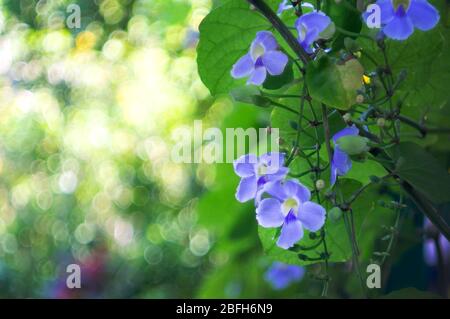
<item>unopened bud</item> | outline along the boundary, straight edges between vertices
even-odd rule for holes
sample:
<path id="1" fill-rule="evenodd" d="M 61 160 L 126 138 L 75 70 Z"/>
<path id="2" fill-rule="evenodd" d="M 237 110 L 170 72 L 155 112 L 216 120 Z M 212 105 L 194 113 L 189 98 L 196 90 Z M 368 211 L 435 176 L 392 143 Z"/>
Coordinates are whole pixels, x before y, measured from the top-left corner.
<path id="1" fill-rule="evenodd" d="M 376 126 L 383 127 L 385 126 L 385 122 L 386 122 L 384 118 L 378 118 L 376 124 L 378 125 Z"/>
<path id="2" fill-rule="evenodd" d="M 341 217 L 343 213 L 341 209 L 338 207 L 333 207 L 328 213 L 328 218 L 333 222 L 337 222 Z"/>
<path id="3" fill-rule="evenodd" d="M 359 103 L 363 103 L 364 101 L 364 96 L 360 94 L 356 96 L 356 102 Z"/>
<path id="4" fill-rule="evenodd" d="M 358 135 L 350 135 L 339 138 L 337 141 L 337 145 L 338 144 L 340 149 L 349 155 L 356 155 L 367 151 L 370 149 L 368 145 L 369 139 Z"/>
<path id="5" fill-rule="evenodd" d="M 350 113 L 345 113 L 343 116 L 343 120 L 346 122 L 350 122 L 352 119 L 352 117 Z"/>
<path id="6" fill-rule="evenodd" d="M 321 190 L 325 188 L 325 181 L 321 179 L 320 179 L 316 181 L 315 186 L 316 184 L 316 189 L 319 190 Z"/>

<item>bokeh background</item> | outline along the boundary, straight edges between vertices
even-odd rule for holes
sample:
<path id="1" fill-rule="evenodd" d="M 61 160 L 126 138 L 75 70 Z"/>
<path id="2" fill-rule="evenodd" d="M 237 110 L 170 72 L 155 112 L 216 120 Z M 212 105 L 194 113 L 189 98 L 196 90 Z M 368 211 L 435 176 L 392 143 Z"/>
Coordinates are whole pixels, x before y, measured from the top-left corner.
<path id="1" fill-rule="evenodd" d="M 320 265 L 311 267 L 301 282 L 284 289 L 275 289 L 264 276 L 271 263 L 263 254 L 259 242 L 252 204 L 242 205 L 233 198 L 238 181 L 230 164 L 176 164 L 170 160 L 173 129 L 184 125 L 191 126 L 194 119 L 202 119 L 205 125 L 216 127 L 264 127 L 268 125 L 269 111 L 231 102 L 227 97 L 212 99 L 197 75 L 196 50 L 199 23 L 217 2 L 207 0 L 2 0 L 0 7 L 0 298 L 95 298 L 278 297 L 306 297 L 320 295 L 321 284 L 313 277 L 320 272 Z M 411 286 L 424 290 L 433 288 L 436 279 L 435 269 L 424 262 L 422 236 L 411 236 L 401 242 L 407 249 L 406 260 L 398 260 L 389 289 Z M 358 283 L 347 264 L 332 267 L 338 275 L 330 288 L 332 297 L 358 297 Z M 78 263 L 82 271 L 82 289 L 66 289 L 66 265 Z M 66 26 L 67 6 L 73 3 L 81 7 L 81 29 L 70 29 Z M 412 210 L 411 218 L 419 230 L 424 220 Z M 408 276 L 403 267 L 412 271 L 413 276 Z"/>

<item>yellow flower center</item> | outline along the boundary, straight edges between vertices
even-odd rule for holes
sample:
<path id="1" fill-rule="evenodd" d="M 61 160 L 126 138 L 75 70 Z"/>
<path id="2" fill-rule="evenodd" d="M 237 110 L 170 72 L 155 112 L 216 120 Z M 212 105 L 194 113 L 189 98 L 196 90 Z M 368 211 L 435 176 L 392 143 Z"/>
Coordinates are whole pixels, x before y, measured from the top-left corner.
<path id="1" fill-rule="evenodd" d="M 409 7 L 410 3 L 410 0 L 392 0 L 393 6 L 395 11 L 397 11 L 397 10 L 401 4 L 403 7 L 403 8 L 405 11 L 406 12 Z"/>
<path id="2" fill-rule="evenodd" d="M 282 205 L 282 210 L 284 214 L 285 215 L 287 215 L 292 209 L 294 214 L 297 214 L 298 208 L 298 204 L 297 200 L 293 198 L 288 198 Z"/>
<path id="3" fill-rule="evenodd" d="M 257 173 L 259 176 L 266 175 L 268 170 L 268 166 L 264 163 L 263 163 L 259 165 L 258 165 L 257 169 Z"/>
<path id="4" fill-rule="evenodd" d="M 253 48 L 252 53 L 252 57 L 254 61 L 265 53 L 265 51 L 264 47 L 260 44 L 256 44 Z"/>

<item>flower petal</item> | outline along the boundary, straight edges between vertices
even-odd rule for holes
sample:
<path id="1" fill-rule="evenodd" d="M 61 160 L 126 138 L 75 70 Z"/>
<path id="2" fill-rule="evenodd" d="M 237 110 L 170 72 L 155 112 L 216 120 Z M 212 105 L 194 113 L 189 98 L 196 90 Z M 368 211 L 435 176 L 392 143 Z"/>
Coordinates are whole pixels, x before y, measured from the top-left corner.
<path id="1" fill-rule="evenodd" d="M 290 4 L 288 4 L 288 0 L 283 0 L 280 4 L 278 8 L 277 13 L 278 15 L 282 14 L 283 11 L 290 9 L 291 9 L 294 7 Z"/>
<path id="2" fill-rule="evenodd" d="M 335 183 L 337 178 L 337 168 L 333 165 L 335 164 L 331 163 L 331 167 L 330 182 L 330 183 L 332 187 Z"/>
<path id="3" fill-rule="evenodd" d="M 285 221 L 281 230 L 280 237 L 278 238 L 277 245 L 282 248 L 287 249 L 291 247 L 303 237 L 303 232 L 302 223 L 290 213 L 286 216 Z"/>
<path id="4" fill-rule="evenodd" d="M 359 134 L 359 130 L 355 125 L 351 125 L 353 126 L 347 127 L 334 134 L 332 138 L 334 143 L 336 143 L 339 138 L 350 135 L 357 135 Z"/>
<path id="5" fill-rule="evenodd" d="M 440 17 L 439 13 L 434 6 L 430 4 L 425 0 L 411 0 L 410 6 L 407 11 L 407 14 L 410 19 L 415 27 L 423 31 L 429 30 L 435 27 L 438 22 Z"/>
<path id="6" fill-rule="evenodd" d="M 325 30 L 331 22 L 331 19 L 326 15 L 322 12 L 311 12 L 301 16 L 296 20 L 295 24 L 296 30 L 302 24 L 305 28 L 306 26 L 307 31 L 315 29 L 317 33 L 318 34 Z"/>
<path id="7" fill-rule="evenodd" d="M 238 79 L 250 75 L 254 69 L 254 63 L 249 53 L 240 58 L 233 66 L 231 72 L 231 76 L 236 79 Z"/>
<path id="8" fill-rule="evenodd" d="M 380 22 L 383 26 L 384 25 L 388 23 L 393 19 L 395 14 L 393 5 L 392 4 L 392 0 L 379 0 L 373 5 L 377 5 L 380 9 Z M 366 10 L 363 14 L 363 19 L 366 23 L 367 25 L 367 19 L 374 14 L 373 10 L 368 11 Z"/>
<path id="9" fill-rule="evenodd" d="M 254 70 L 249 79 L 247 82 L 247 84 L 261 85 L 264 81 L 266 77 L 266 71 L 265 67 L 261 67 L 258 67 Z"/>
<path id="10" fill-rule="evenodd" d="M 268 172 L 266 176 L 266 180 L 269 181 L 275 181 L 283 179 L 287 174 L 289 170 L 289 168 L 285 167 L 281 167 L 274 173 Z"/>
<path id="11" fill-rule="evenodd" d="M 282 167 L 284 163 L 285 157 L 285 153 L 273 152 L 269 152 L 264 154 L 259 157 L 260 162 L 266 164 L 272 173 L 274 173 L 278 171 L 280 167 Z"/>
<path id="12" fill-rule="evenodd" d="M 278 227 L 282 225 L 284 221 L 284 216 L 281 210 L 281 203 L 277 200 L 273 198 L 266 198 L 261 201 L 258 206 L 256 210 L 256 217 L 259 224 L 263 227 Z"/>
<path id="13" fill-rule="evenodd" d="M 288 198 L 291 197 L 297 197 L 300 202 L 305 202 L 309 200 L 311 195 L 311 194 L 308 188 L 307 188 L 302 184 L 296 180 L 289 180 L 285 182 L 283 186 L 286 194 Z"/>
<path id="14" fill-rule="evenodd" d="M 411 20 L 407 15 L 401 14 L 396 13 L 395 17 L 382 29 L 383 33 L 388 37 L 392 39 L 399 40 L 404 40 L 408 38 L 413 32 L 414 28 L 413 24 Z M 402 5 L 400 5 L 398 11 L 403 9 Z"/>
<path id="15" fill-rule="evenodd" d="M 303 227 L 311 231 L 316 231 L 320 229 L 324 225 L 326 212 L 324 208 L 320 205 L 316 203 L 308 201 L 302 204 L 298 214 L 298 219 L 303 223 Z"/>
<path id="16" fill-rule="evenodd" d="M 255 165 L 258 161 L 257 156 L 252 154 L 247 154 L 240 157 L 233 162 L 234 170 L 236 174 L 240 177 L 247 177 L 255 175 Z"/>
<path id="17" fill-rule="evenodd" d="M 335 184 L 337 176 L 342 176 L 346 174 L 351 168 L 352 167 L 352 163 L 350 157 L 337 146 L 336 146 L 333 153 L 333 158 L 331 162 L 331 165 L 330 183 L 332 187 Z"/>
<path id="18" fill-rule="evenodd" d="M 280 51 L 267 51 L 262 57 L 262 61 L 268 72 L 272 75 L 278 75 L 282 74 L 288 62 L 288 58 L 285 54 Z"/>
<path id="19" fill-rule="evenodd" d="M 350 157 L 343 151 L 337 146 L 336 146 L 334 150 L 332 162 L 333 165 L 337 170 L 338 175 L 344 175 L 351 169 L 352 165 L 352 163 Z"/>
<path id="20" fill-rule="evenodd" d="M 288 197 L 283 186 L 283 185 L 282 181 L 274 181 L 276 182 L 271 182 L 266 184 L 264 187 L 266 192 L 270 195 L 282 201 L 286 200 Z"/>
<path id="21" fill-rule="evenodd" d="M 255 197 L 256 196 L 257 186 L 257 181 L 256 176 L 249 176 L 251 177 L 246 177 L 242 178 L 237 189 L 235 196 L 237 200 L 241 202 L 245 202 Z"/>
<path id="22" fill-rule="evenodd" d="M 303 277 L 305 273 L 305 269 L 303 267 L 294 265 L 290 265 L 278 262 L 274 262 L 270 268 L 269 268 L 265 274 L 265 280 L 270 282 L 275 289 L 281 289 L 285 288 L 291 284 L 291 283 L 300 281 Z"/>
<path id="23" fill-rule="evenodd" d="M 258 45 L 258 44 L 263 46 L 266 51 L 270 51 L 278 49 L 278 45 L 276 40 L 272 33 L 269 31 L 261 31 L 257 32 L 256 36 L 253 42 L 252 43 L 252 47 Z"/>

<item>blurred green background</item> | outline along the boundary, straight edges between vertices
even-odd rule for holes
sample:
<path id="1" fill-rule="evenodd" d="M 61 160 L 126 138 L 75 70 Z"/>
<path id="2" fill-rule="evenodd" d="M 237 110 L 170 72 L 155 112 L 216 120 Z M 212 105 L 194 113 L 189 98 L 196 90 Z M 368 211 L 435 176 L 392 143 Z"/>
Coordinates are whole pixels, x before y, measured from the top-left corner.
<path id="1" fill-rule="evenodd" d="M 128 298 L 207 297 L 295 297 L 320 295 L 321 283 L 313 278 L 320 270 L 320 265 L 308 268 L 309 277 L 283 291 L 274 290 L 263 278 L 270 263 L 262 254 L 252 204 L 242 205 L 233 198 L 238 181 L 230 164 L 175 164 L 170 159 L 173 129 L 183 125 L 191 126 L 194 119 L 202 119 L 205 125 L 217 127 L 266 127 L 270 112 L 245 105 L 235 105 L 227 98 L 212 99 L 197 75 L 195 47 L 198 39 L 198 25 L 214 4 L 209 0 L 3 0 L 0 4 L 0 297 L 89 298 L 118 297 Z M 358 283 L 347 264 L 333 266 L 338 276 L 333 279 L 331 297 L 357 297 Z M 414 265 L 420 271 L 413 276 L 417 288 L 426 289 L 428 276 L 421 258 L 421 241 L 413 241 Z M 82 289 L 66 289 L 66 265 L 78 263 L 82 271 Z M 81 29 L 70 29 L 66 27 L 67 7 L 72 2 L 81 7 Z"/>

